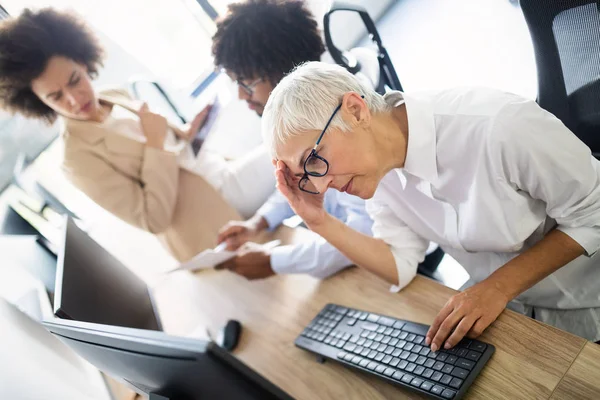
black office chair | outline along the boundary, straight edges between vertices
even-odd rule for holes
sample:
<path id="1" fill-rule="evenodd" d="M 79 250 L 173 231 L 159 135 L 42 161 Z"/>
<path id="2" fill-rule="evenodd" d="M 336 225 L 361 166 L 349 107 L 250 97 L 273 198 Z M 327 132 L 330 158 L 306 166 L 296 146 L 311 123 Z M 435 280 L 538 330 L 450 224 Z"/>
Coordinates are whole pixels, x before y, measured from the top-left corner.
<path id="1" fill-rule="evenodd" d="M 530 31 L 534 47 L 538 77 L 538 104 L 555 115 L 585 143 L 589 146 L 596 157 L 600 156 L 600 0 L 521 0 L 520 4 Z"/>
<path id="2" fill-rule="evenodd" d="M 379 94 L 384 94 L 387 88 L 401 91 L 403 90 L 390 58 L 384 46 L 374 23 L 367 11 L 364 7 L 346 3 L 335 1 L 328 12 L 324 16 L 324 37 L 327 48 L 334 61 L 345 68 L 353 74 L 367 80 Z M 358 13 L 366 28 L 370 38 L 377 48 L 377 51 L 363 47 L 357 47 L 344 52 L 335 46 L 331 36 L 330 21 L 332 14 L 339 11 L 348 11 Z"/>

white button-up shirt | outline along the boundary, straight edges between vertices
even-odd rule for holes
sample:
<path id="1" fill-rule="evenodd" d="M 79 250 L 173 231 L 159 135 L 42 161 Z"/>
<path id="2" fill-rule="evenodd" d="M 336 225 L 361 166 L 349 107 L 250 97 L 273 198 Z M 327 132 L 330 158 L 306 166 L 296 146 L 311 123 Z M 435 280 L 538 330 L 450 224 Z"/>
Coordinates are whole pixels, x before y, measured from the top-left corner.
<path id="1" fill-rule="evenodd" d="M 423 259 L 429 241 L 436 242 L 468 271 L 472 283 L 480 281 L 543 238 L 548 231 L 555 227 L 568 235 L 584 247 L 586 253 L 543 280 L 516 298 L 521 304 L 557 309 L 600 308 L 600 257 L 593 257 L 600 245 L 600 162 L 593 158 L 589 149 L 555 117 L 542 109 L 534 102 L 515 95 L 489 89 L 473 88 L 405 95 L 399 92 L 390 92 L 385 98 L 391 105 L 406 104 L 409 130 L 407 154 L 404 167 L 389 172 L 382 180 L 373 198 L 367 202 L 367 210 L 374 220 L 373 235 L 388 243 L 396 261 L 400 288 L 409 283 L 416 274 L 417 264 Z"/>

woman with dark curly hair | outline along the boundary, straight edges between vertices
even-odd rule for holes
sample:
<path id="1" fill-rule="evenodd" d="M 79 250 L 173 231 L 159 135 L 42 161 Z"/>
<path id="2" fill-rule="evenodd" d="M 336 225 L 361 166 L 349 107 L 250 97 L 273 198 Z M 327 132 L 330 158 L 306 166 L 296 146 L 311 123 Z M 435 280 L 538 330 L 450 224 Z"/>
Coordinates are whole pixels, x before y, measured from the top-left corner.
<path id="1" fill-rule="evenodd" d="M 65 127 L 62 137 L 64 144 L 63 170 L 71 181 L 99 205 L 129 223 L 159 236 L 177 259 L 184 260 L 214 244 L 219 226 L 231 218 L 240 218 L 237 212 L 226 204 L 223 198 L 242 215 L 251 216 L 274 190 L 273 168 L 263 149 L 253 152 L 239 160 L 228 162 L 216 155 L 203 152 L 196 159 L 187 141 L 195 134 L 204 121 L 209 108 L 202 111 L 189 126 L 182 128 L 170 125 L 165 118 L 134 102 L 125 90 L 94 91 L 92 80 L 102 67 L 103 50 L 94 34 L 78 16 L 47 8 L 37 11 L 25 10 L 19 17 L 3 21 L 0 25 L 0 104 L 10 111 L 52 122 L 62 116 Z M 259 183 L 253 179 L 256 175 L 268 176 Z M 251 180 L 256 184 L 246 185 Z"/>

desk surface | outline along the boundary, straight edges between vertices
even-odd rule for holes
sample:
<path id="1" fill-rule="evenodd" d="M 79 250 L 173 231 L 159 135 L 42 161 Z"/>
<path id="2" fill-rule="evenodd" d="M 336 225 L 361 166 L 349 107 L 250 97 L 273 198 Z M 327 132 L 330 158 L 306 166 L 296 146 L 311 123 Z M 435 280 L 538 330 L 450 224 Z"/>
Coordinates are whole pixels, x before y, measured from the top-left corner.
<path id="1" fill-rule="evenodd" d="M 551 399 L 555 400 L 562 399 L 600 399 L 600 346 L 591 342 L 587 342 L 585 346 L 557 387 L 552 395 Z"/>
<path id="2" fill-rule="evenodd" d="M 208 326 L 214 333 L 230 319 L 240 320 L 244 330 L 236 356 L 294 397 L 300 399 L 358 398 L 364 399 L 415 398 L 421 397 L 370 376 L 353 371 L 334 362 L 317 363 L 313 355 L 292 345 L 296 337 L 324 305 L 331 302 L 427 324 L 432 322 L 437 312 L 455 291 L 419 276 L 404 290 L 396 294 L 388 293 L 389 285 L 363 270 L 353 267 L 323 282 L 306 276 L 279 276 L 261 281 L 250 282 L 226 271 L 203 271 L 196 274 L 185 272 L 171 274 L 154 289 L 164 327 L 171 334 L 186 335 L 200 325 Z M 599 387 L 586 387 L 590 374 L 600 374 L 600 350 L 586 340 L 506 310 L 480 339 L 496 345 L 496 352 L 468 392 L 466 399 L 500 399 L 566 398 L 573 391 L 598 398 Z M 298 241 L 298 234 L 286 240 Z"/>

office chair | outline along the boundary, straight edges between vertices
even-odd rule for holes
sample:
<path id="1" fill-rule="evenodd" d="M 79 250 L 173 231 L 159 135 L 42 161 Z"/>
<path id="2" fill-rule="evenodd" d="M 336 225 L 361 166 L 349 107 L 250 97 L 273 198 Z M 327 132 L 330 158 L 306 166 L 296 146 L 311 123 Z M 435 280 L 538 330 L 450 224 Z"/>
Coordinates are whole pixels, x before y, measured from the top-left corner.
<path id="1" fill-rule="evenodd" d="M 520 4 L 533 41 L 538 77 L 538 100 L 539 105 L 556 116 L 584 142 L 589 146 L 596 157 L 600 157 L 600 0 L 521 0 Z"/>
<path id="2" fill-rule="evenodd" d="M 360 6 L 335 1 L 332 5 L 330 9 L 324 16 L 324 35 L 326 46 L 334 61 L 361 79 L 366 79 L 378 93 L 384 94 L 387 88 L 401 91 L 403 90 L 390 58 L 384 46 L 373 21 L 365 8 Z M 331 37 L 330 20 L 332 14 L 338 11 L 349 11 L 358 13 L 362 20 L 371 39 L 377 48 L 377 52 L 371 49 L 360 47 L 354 48 L 348 51 L 342 51 L 335 46 Z"/>

